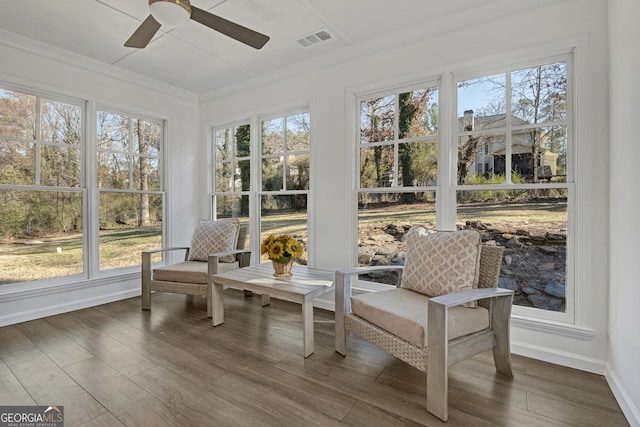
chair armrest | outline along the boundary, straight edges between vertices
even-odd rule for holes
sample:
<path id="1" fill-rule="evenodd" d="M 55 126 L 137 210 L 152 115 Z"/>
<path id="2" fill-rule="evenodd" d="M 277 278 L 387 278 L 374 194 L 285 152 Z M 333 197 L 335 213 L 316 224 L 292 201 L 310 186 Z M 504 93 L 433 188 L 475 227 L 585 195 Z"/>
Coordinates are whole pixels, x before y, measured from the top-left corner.
<path id="1" fill-rule="evenodd" d="M 429 304 L 434 303 L 448 308 L 460 305 L 466 303 L 488 298 L 505 297 L 513 297 L 515 291 L 499 288 L 484 288 L 480 289 L 474 289 L 458 292 L 448 294 L 436 297 L 430 299 Z"/>
<path id="2" fill-rule="evenodd" d="M 217 274 L 218 270 L 218 264 L 221 257 L 232 255 L 236 255 L 236 259 L 238 259 L 239 267 L 244 267 L 250 265 L 250 259 L 251 249 L 236 249 L 210 254 L 208 256 L 208 271 L 209 275 Z"/>
<path id="3" fill-rule="evenodd" d="M 142 260 L 145 265 L 145 261 L 150 264 L 151 256 L 152 254 L 169 252 L 174 251 L 181 250 L 185 250 L 185 254 L 184 258 L 185 262 L 188 258 L 190 249 L 189 247 L 171 247 L 167 248 L 162 248 L 142 251 Z"/>
<path id="4" fill-rule="evenodd" d="M 350 269 L 340 270 L 336 271 L 336 274 L 341 274 L 345 276 L 349 275 L 358 274 L 365 274 L 371 272 L 375 272 L 389 270 L 398 270 L 402 271 L 404 267 L 397 265 L 392 266 L 374 266 L 358 267 Z"/>
<path id="5" fill-rule="evenodd" d="M 188 257 L 190 247 L 170 247 L 168 248 L 162 248 L 142 251 L 142 268 L 143 272 L 146 271 L 150 273 L 151 267 L 151 257 L 153 254 L 181 250 L 185 250 L 185 261 Z"/>
<path id="6" fill-rule="evenodd" d="M 142 253 L 152 254 L 157 253 L 173 251 L 178 250 L 188 250 L 191 248 L 187 247 L 172 247 L 168 248 L 164 248 L 149 250 L 142 251 Z"/>

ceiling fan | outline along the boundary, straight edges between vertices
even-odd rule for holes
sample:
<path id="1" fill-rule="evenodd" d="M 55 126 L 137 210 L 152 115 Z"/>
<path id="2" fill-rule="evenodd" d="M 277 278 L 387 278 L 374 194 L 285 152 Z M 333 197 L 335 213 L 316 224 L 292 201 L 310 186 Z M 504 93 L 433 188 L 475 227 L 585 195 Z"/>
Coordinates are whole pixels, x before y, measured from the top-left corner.
<path id="1" fill-rule="evenodd" d="M 262 48 L 271 39 L 267 36 L 191 5 L 189 0 L 148 0 L 151 13 L 125 43 L 124 47 L 145 48 L 149 42 L 161 27 L 172 28 L 177 28 L 183 25 L 190 19 L 208 27 L 256 49 Z"/>

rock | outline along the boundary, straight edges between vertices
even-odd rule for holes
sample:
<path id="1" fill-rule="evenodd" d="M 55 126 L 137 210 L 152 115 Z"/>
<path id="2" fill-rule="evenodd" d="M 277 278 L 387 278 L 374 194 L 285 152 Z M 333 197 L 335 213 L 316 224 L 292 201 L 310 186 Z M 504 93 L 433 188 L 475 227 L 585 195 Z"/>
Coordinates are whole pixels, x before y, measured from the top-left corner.
<path id="1" fill-rule="evenodd" d="M 396 253 L 397 253 L 397 247 L 394 245 L 387 245 L 379 247 L 376 250 L 376 254 L 385 256 L 392 255 Z"/>
<path id="2" fill-rule="evenodd" d="M 519 240 L 518 238 L 514 236 L 511 239 L 506 242 L 505 246 L 508 248 L 513 248 L 522 247 L 523 245 Z"/>
<path id="3" fill-rule="evenodd" d="M 383 263 L 388 264 L 388 262 L 386 262 L 387 258 L 387 257 L 383 255 L 375 255 L 372 257 L 372 261 L 377 264 Z"/>
<path id="4" fill-rule="evenodd" d="M 515 233 L 516 235 L 525 236 L 531 236 L 531 233 L 529 231 L 521 229 L 517 229 Z"/>
<path id="5" fill-rule="evenodd" d="M 546 246 L 541 246 L 539 247 L 540 251 L 546 254 L 550 254 L 552 255 L 557 253 L 558 252 L 557 248 L 550 246 L 548 246 L 544 245 Z"/>
<path id="6" fill-rule="evenodd" d="M 553 233 L 547 233 L 546 232 L 545 237 L 547 240 L 562 241 L 566 240 L 566 236 L 564 235 L 557 234 Z"/>
<path id="7" fill-rule="evenodd" d="M 373 235 L 369 237 L 372 240 L 376 242 L 389 242 L 394 240 L 393 236 L 390 235 L 385 233 L 386 234 L 383 234 Z"/>
<path id="8" fill-rule="evenodd" d="M 521 289 L 523 292 L 529 295 L 534 294 L 536 294 L 537 290 L 532 287 L 525 287 Z"/>
<path id="9" fill-rule="evenodd" d="M 548 270 L 554 270 L 555 268 L 555 264 L 553 263 L 546 263 L 539 266 L 543 269 Z"/>
<path id="10" fill-rule="evenodd" d="M 366 247 L 360 247 L 358 253 L 358 261 L 359 265 L 369 265 L 371 262 L 374 254 Z"/>
<path id="11" fill-rule="evenodd" d="M 517 281 L 516 280 L 512 278 L 508 278 L 500 277 L 498 281 L 498 285 L 496 285 L 500 288 L 507 289 L 515 291 L 519 291 L 519 286 Z"/>
<path id="12" fill-rule="evenodd" d="M 397 265 L 404 265 L 405 261 L 405 257 L 396 256 L 398 257 L 394 257 L 391 261 L 392 264 Z"/>
<path id="13" fill-rule="evenodd" d="M 512 256 L 510 255 L 505 255 L 504 257 L 504 261 L 507 265 L 511 265 L 513 260 Z"/>
<path id="14" fill-rule="evenodd" d="M 565 285 L 555 281 L 549 281 L 545 287 L 544 290 L 545 293 L 554 297 L 565 299 L 566 297 L 566 287 Z"/>
<path id="15" fill-rule="evenodd" d="M 545 295 L 528 295 L 528 300 L 532 303 L 534 307 L 546 310 L 559 311 L 563 304 L 562 300 L 551 296 Z"/>
<path id="16" fill-rule="evenodd" d="M 480 230 L 487 230 L 487 226 L 480 221 L 466 221 L 466 226 L 472 228 Z"/>

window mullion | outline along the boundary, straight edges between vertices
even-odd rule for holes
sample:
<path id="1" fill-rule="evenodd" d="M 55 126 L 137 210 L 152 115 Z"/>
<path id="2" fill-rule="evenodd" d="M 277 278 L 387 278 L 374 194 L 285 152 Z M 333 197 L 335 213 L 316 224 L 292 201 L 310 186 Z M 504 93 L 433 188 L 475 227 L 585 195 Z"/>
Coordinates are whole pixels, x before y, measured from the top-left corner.
<path id="1" fill-rule="evenodd" d="M 436 228 L 442 230 L 454 230 L 456 225 L 457 153 L 457 124 L 456 115 L 457 101 L 451 102 L 457 98 L 454 89 L 454 81 L 451 73 L 443 73 L 441 80 L 439 101 L 440 123 L 449 123 L 450 125 L 439 126 L 438 171 L 438 182 L 436 194 Z"/>
<path id="2" fill-rule="evenodd" d="M 506 96 L 505 103 L 505 113 L 506 117 L 505 122 L 506 127 L 505 134 L 505 182 L 508 184 L 512 184 L 512 118 L 511 92 L 511 71 L 506 72 L 505 81 Z"/>

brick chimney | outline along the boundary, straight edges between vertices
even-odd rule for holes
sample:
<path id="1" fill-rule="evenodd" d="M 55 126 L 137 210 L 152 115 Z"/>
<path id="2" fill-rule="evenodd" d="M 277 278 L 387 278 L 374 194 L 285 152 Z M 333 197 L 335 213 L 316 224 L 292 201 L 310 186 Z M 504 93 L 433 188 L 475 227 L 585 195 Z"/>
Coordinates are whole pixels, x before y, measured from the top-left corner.
<path id="1" fill-rule="evenodd" d="M 473 131 L 474 129 L 474 114 L 473 110 L 465 110 L 464 113 L 463 121 L 464 131 Z"/>

